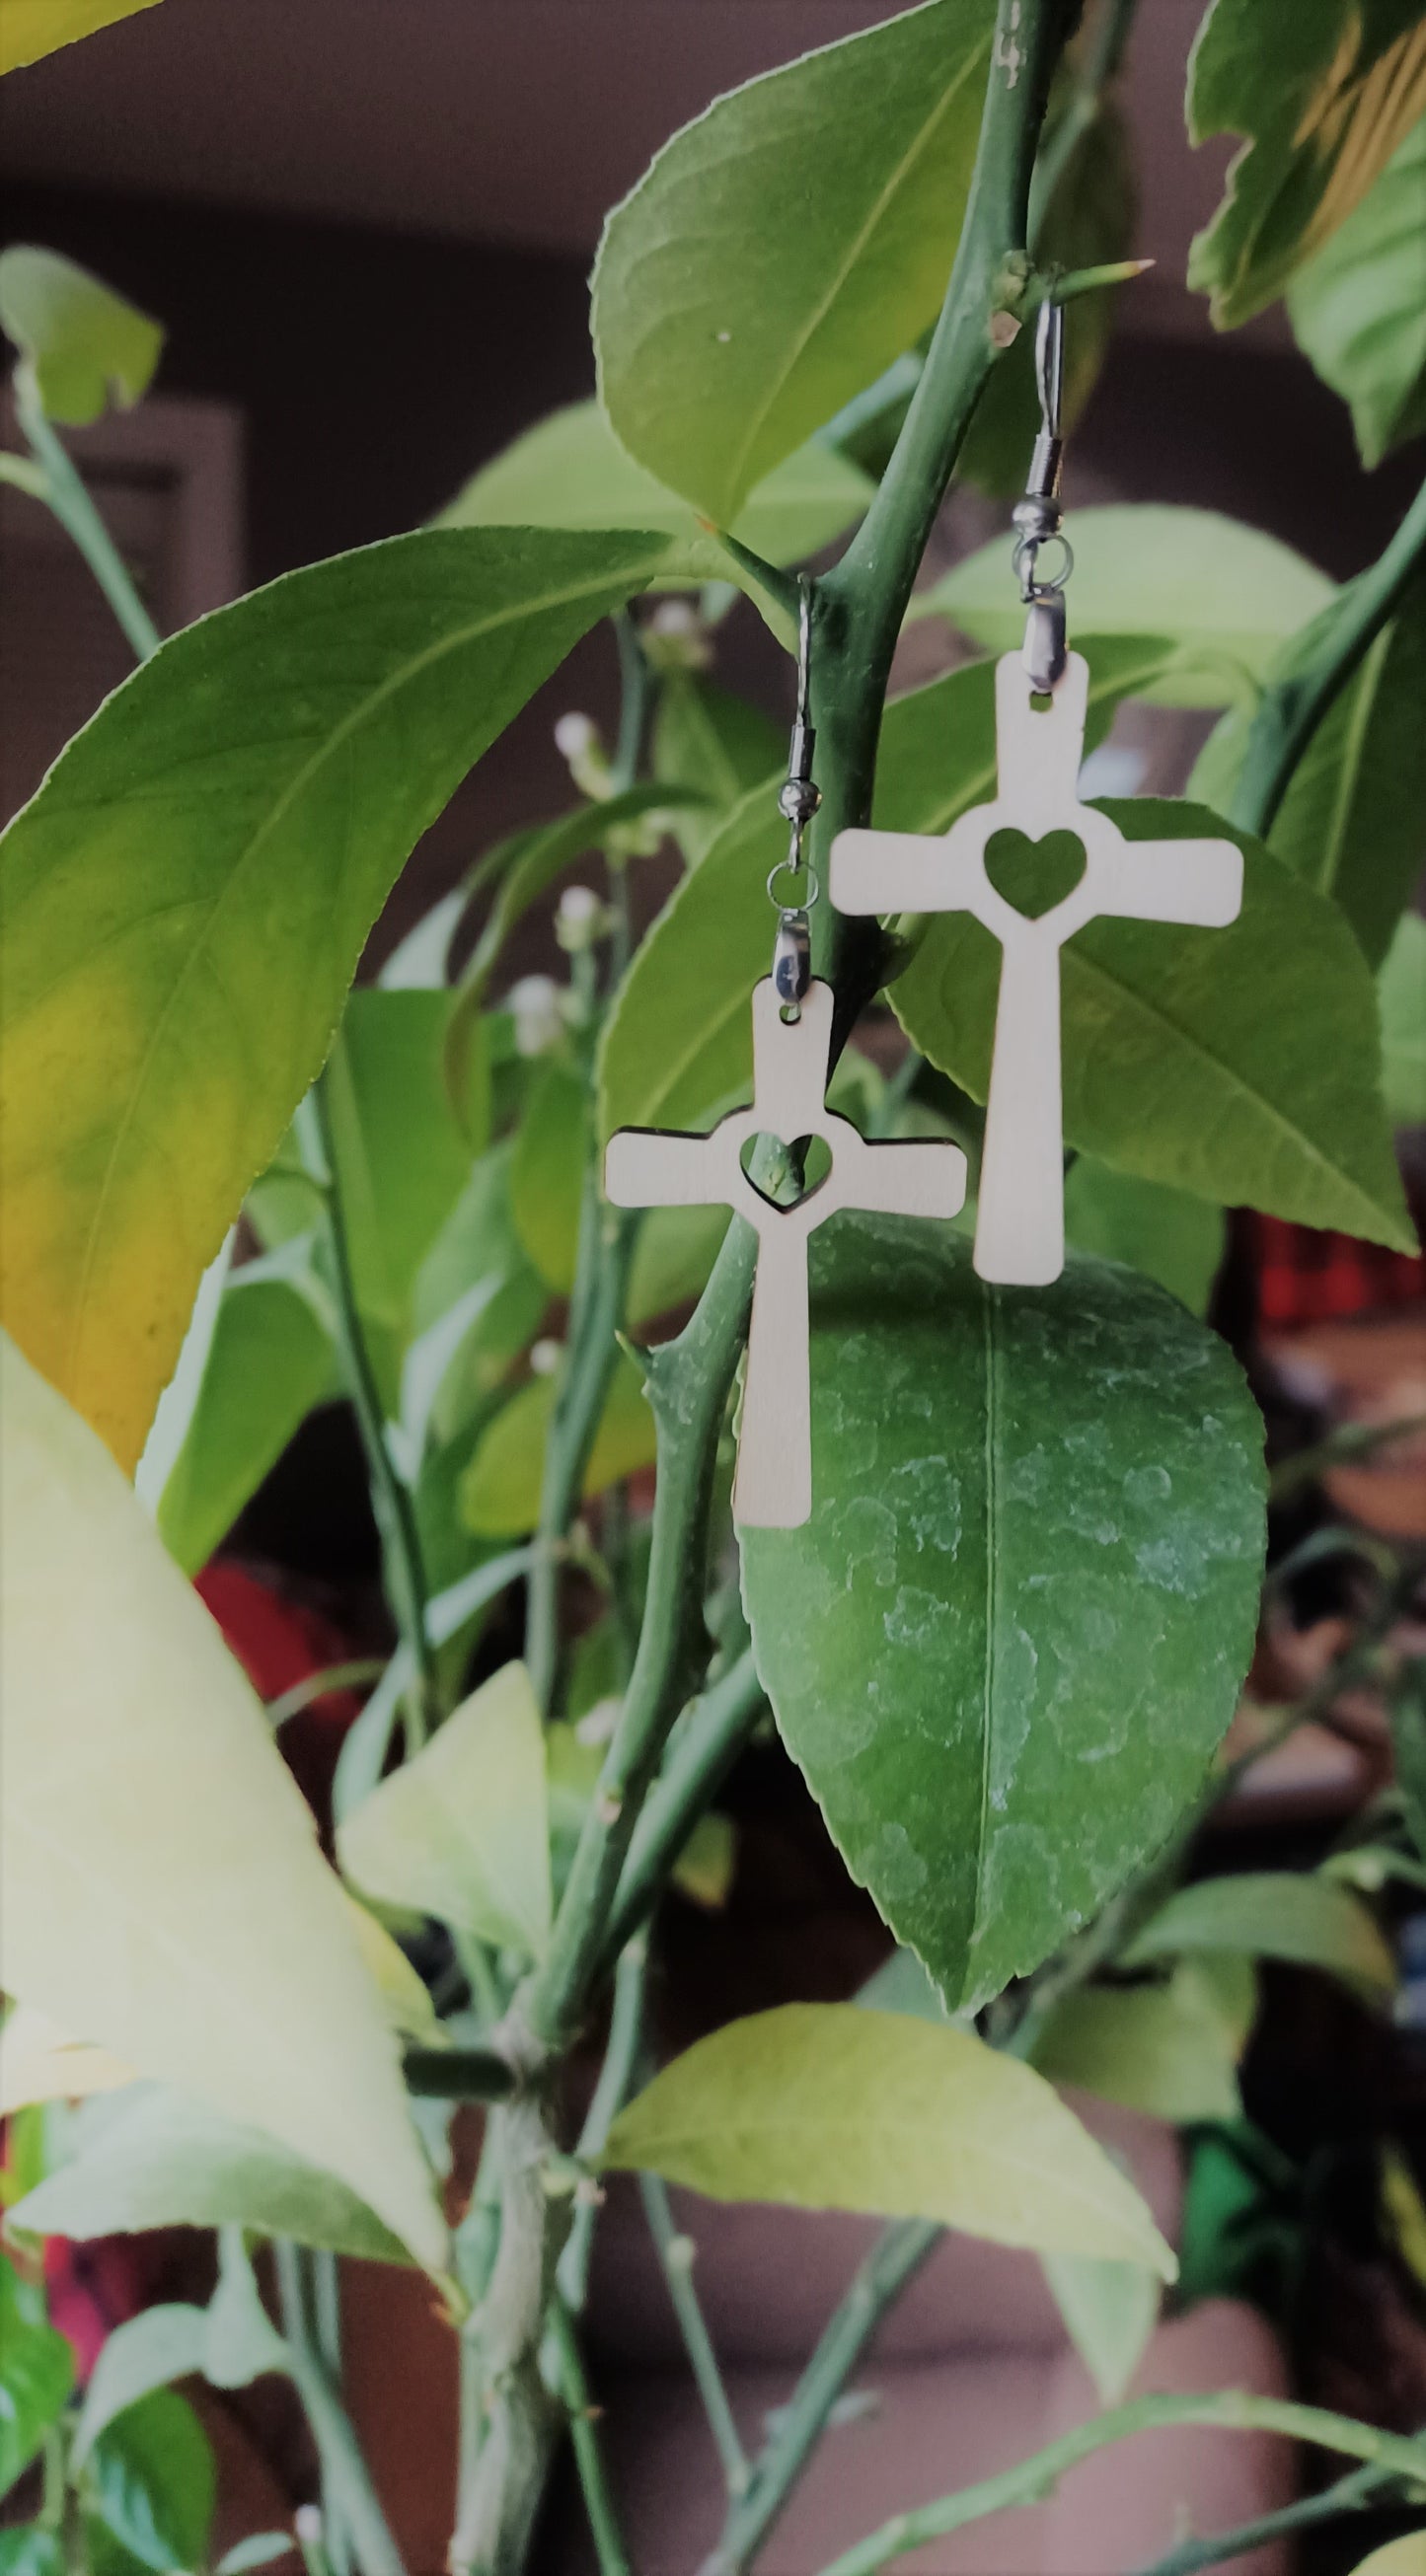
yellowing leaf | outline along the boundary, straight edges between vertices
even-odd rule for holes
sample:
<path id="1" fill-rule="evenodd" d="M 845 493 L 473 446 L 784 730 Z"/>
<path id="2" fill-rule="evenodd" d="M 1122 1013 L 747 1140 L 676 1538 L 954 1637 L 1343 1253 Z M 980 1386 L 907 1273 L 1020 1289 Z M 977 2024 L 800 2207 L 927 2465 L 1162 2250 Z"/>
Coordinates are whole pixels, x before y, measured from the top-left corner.
<path id="1" fill-rule="evenodd" d="M 0 0 L 0 74 L 19 68 L 142 9 L 155 5 L 155 0 Z"/>
<path id="2" fill-rule="evenodd" d="M 122 2087 L 134 2080 L 135 2070 L 107 2051 L 71 2037 L 43 2013 L 21 2002 L 12 2009 L 0 2034 L 0 2116 L 6 2116 L 26 2105 L 81 2097 Z"/>
<path id="3" fill-rule="evenodd" d="M 715 2198 L 926 2217 L 1008 2245 L 1140 2263 L 1172 2280 L 1178 2268 L 1140 2196 L 1041 2076 L 964 2031 L 850 2005 L 786 2006 L 733 2022 L 673 2061 L 615 2119 L 602 2162 L 609 2169 L 650 2170 Z"/>
<path id="4" fill-rule="evenodd" d="M 1426 2576 L 1426 2532 L 1406 2535 L 1372 2552 L 1353 2572 L 1353 2576 Z"/>
<path id="5" fill-rule="evenodd" d="M 349 1919 L 361 1955 L 380 1997 L 393 2030 L 427 2045 L 446 2045 L 446 2036 L 424 1982 L 389 1931 L 366 1906 L 349 1897 Z"/>
<path id="6" fill-rule="evenodd" d="M 259 1702 L 102 1444 L 6 1340 L 0 1343 L 5 1548 L 0 1563 L 0 1704 L 5 1792 L 0 1828 L 0 1948 L 12 1993 L 151 2077 L 173 2082 L 344 2180 L 431 2269 L 441 2268 L 447 2241 L 399 2079 L 396 2046 L 351 1932 L 341 1887 L 318 1853 L 312 1820 L 276 1749 Z"/>
<path id="7" fill-rule="evenodd" d="M 539 1957 L 548 1941 L 551 1908 L 545 1755 L 539 1714 L 524 1665 L 512 1662 L 479 1687 L 446 1721 L 419 1754 L 380 1784 L 340 1826 L 337 1843 L 342 1866 L 359 1886 L 386 1902 L 415 1907 L 486 1940 Z"/>

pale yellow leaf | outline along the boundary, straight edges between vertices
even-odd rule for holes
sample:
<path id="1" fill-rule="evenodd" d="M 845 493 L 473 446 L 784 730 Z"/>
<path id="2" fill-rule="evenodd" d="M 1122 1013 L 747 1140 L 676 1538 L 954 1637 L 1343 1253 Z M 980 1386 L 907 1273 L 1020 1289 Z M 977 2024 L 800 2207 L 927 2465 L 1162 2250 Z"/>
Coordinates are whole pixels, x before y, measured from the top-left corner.
<path id="1" fill-rule="evenodd" d="M 138 11 L 155 5 L 155 0 L 0 0 L 0 73 L 19 68 Z"/>
<path id="2" fill-rule="evenodd" d="M 20 2002 L 11 2011 L 0 2034 L 0 2115 L 6 2116 L 27 2105 L 85 2096 L 122 2087 L 135 2079 L 135 2069 L 103 2049 L 72 2038 L 43 2012 Z"/>

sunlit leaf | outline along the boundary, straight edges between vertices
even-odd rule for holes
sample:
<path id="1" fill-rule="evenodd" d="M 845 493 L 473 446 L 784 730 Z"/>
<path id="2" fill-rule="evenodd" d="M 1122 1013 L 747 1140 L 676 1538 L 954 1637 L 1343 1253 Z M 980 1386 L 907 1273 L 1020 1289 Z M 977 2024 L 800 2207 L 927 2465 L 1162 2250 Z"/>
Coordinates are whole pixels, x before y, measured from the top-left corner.
<path id="1" fill-rule="evenodd" d="M 1138 2194 L 1041 2077 L 967 2033 L 847 2005 L 793 2005 L 734 2021 L 674 2060 L 617 2116 L 601 2160 L 606 2168 L 648 2170 L 716 2198 L 927 2217 L 1001 2243 L 1139 2261 L 1170 2279 L 1177 2267 Z"/>
<path id="2" fill-rule="evenodd" d="M 1229 1721 L 1253 1642 L 1263 1541 L 1262 1425 L 1230 1353 L 1160 1290 L 1129 1272 L 1075 1259 L 1048 1290 L 995 1289 L 974 1277 L 968 1244 L 950 1228 L 843 1213 L 811 1237 L 814 1513 L 800 1530 L 741 1532 L 744 1591 L 757 1663 L 784 1740 L 806 1775 L 845 1861 L 902 1941 L 919 1952 L 951 2005 L 979 2003 L 1037 1964 L 1167 1837 Z"/>
<path id="3" fill-rule="evenodd" d="M 30 245 L 13 245 L 0 253 L 0 325 L 31 368 L 44 411 L 55 421 L 79 426 L 97 419 L 111 402 L 129 408 L 143 395 L 158 363 L 164 340 L 163 328 L 69 259 Z M 0 17 L 0 56 L 11 34 L 16 0 L 8 0 Z"/>
<path id="4" fill-rule="evenodd" d="M 6 1341 L 3 1345 L 4 1511 L 3 1592 L 4 1854 L 0 1885 L 7 1984 L 16 1995 L 147 2075 L 175 2082 L 346 2181 L 435 2269 L 444 2258 L 445 2234 L 406 2109 L 393 2038 L 357 1951 L 340 1886 L 317 1850 L 313 1820 L 281 1758 L 261 1707 L 202 1604 L 167 1556 L 143 1509 L 96 1437 Z"/>
<path id="5" fill-rule="evenodd" d="M 54 51 L 154 4 L 156 0 L 5 0 L 0 16 L 0 74 L 33 62 Z"/>
<path id="6" fill-rule="evenodd" d="M 117 2089 L 134 2081 L 134 2069 L 100 2048 L 73 2039 L 44 2014 L 24 2003 L 12 2007 L 0 2032 L 0 2116 L 7 2116 L 27 2104 L 79 2098 L 93 2093 Z"/>

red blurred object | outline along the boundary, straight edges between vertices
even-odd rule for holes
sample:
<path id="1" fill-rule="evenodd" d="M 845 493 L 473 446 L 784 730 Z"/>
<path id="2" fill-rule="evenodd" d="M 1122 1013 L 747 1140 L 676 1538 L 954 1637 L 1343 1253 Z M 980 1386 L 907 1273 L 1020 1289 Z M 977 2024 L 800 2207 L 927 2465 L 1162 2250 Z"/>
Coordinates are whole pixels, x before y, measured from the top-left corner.
<path id="1" fill-rule="evenodd" d="M 1283 1329 L 1414 1304 L 1426 1297 L 1426 1261 L 1331 1232 L 1320 1231 L 1252 1211 L 1247 1219 L 1256 1285 L 1258 1325 Z"/>
<path id="2" fill-rule="evenodd" d="M 231 1560 L 215 1559 L 195 1580 L 195 1587 L 261 1697 L 269 1702 L 316 1673 L 352 1659 L 351 1641 L 320 1611 L 285 1596 L 274 1584 Z M 344 1689 L 325 1693 L 284 1723 L 277 1740 L 324 1833 L 329 1829 L 332 1777 L 343 1739 L 363 1703 L 358 1693 Z"/>

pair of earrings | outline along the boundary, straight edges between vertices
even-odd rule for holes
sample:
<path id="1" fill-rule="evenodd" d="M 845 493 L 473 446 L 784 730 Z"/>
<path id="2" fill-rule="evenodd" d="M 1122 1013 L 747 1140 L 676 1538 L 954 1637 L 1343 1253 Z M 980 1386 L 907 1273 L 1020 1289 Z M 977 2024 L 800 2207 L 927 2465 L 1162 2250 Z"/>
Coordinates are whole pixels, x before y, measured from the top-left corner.
<path id="1" fill-rule="evenodd" d="M 1060 949 L 1087 921 L 1107 915 L 1210 927 L 1230 924 L 1241 906 L 1242 855 L 1223 838 L 1126 842 L 1116 825 L 1078 799 L 1089 677 L 1084 657 L 1066 651 L 1063 588 L 1073 560 L 1059 527 L 1061 313 L 1048 303 L 1041 310 L 1037 347 L 1042 420 L 1026 494 L 1016 508 L 1014 564 L 1028 612 L 1024 649 L 996 664 L 997 795 L 936 837 L 847 828 L 831 846 L 830 899 L 848 915 L 968 911 L 999 941 L 1002 963 L 976 1217 L 974 1267 L 986 1281 L 1036 1286 L 1058 1278 L 1064 1258 Z M 758 1247 L 733 1508 L 740 1526 L 798 1527 L 812 1511 L 807 1242 L 813 1230 L 843 1208 L 949 1220 L 963 1207 L 968 1167 L 958 1146 L 937 1140 L 870 1143 L 825 1105 L 832 1029 L 832 988 L 811 976 L 807 910 L 782 907 L 771 974 L 752 991 L 754 1099 L 704 1136 L 625 1128 L 609 1140 L 605 1192 L 616 1206 L 730 1204 L 756 1228 Z M 1036 919 L 1022 914 L 997 891 L 985 870 L 986 845 L 1006 828 L 1035 841 L 1054 831 L 1074 833 L 1085 855 L 1078 884 Z M 781 809 L 791 823 L 790 852 L 767 881 L 800 867 L 802 835 L 820 799 L 812 779 L 813 733 L 808 717 L 809 602 L 804 584 L 797 716 Z M 826 1176 L 792 1205 L 778 1205 L 749 1179 L 742 1156 L 753 1138 L 820 1139 L 831 1158 Z M 1037 576 L 1039 550 L 1050 541 L 1062 546 L 1062 566 L 1052 581 Z M 810 871 L 806 905 L 817 899 Z"/>

